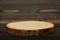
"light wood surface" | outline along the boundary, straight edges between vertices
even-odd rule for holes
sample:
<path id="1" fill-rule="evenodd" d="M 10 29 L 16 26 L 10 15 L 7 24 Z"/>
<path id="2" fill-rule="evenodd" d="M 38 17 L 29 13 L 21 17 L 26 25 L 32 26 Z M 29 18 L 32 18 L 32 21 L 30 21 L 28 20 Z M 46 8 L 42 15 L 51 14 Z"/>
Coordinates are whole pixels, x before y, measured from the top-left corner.
<path id="1" fill-rule="evenodd" d="M 53 33 L 54 31 L 54 24 L 48 22 L 42 21 L 19 21 L 17 22 L 8 23 L 7 26 L 7 32 L 14 35 L 21 36 L 31 36 L 36 35 L 34 36 L 42 35 L 46 35 L 50 33 Z"/>

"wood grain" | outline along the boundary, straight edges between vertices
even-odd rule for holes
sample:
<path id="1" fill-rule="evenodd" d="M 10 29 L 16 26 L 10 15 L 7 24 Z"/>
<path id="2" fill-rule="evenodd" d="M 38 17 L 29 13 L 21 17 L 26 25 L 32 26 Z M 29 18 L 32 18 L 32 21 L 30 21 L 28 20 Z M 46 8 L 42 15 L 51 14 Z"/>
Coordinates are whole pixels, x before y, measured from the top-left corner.
<path id="1" fill-rule="evenodd" d="M 40 35 L 41 36 L 49 34 L 54 32 L 54 27 L 51 27 L 51 28 L 39 30 L 19 30 L 8 28 L 7 27 L 7 31 L 10 35 L 21 36 L 39 36 Z"/>

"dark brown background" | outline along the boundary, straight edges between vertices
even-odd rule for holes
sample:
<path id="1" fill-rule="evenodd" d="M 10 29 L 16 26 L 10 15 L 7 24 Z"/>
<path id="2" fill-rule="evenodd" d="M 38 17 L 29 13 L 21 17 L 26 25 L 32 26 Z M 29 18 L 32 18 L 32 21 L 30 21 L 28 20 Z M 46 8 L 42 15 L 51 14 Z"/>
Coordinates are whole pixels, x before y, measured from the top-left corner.
<path id="1" fill-rule="evenodd" d="M 32 40 L 33 39 L 33 40 L 60 40 L 60 0 L 0 0 L 0 23 L 2 23 L 2 24 L 0 24 L 0 40 L 25 40 L 26 39 L 26 40 Z M 7 33 L 7 30 L 6 30 L 6 24 L 5 23 L 12 22 L 12 21 L 20 21 L 20 20 L 39 20 L 39 21 L 42 20 L 42 21 L 48 21 L 48 22 L 51 22 L 57 25 L 55 25 L 55 32 L 51 34 L 49 34 L 45 36 L 38 36 L 38 37 L 34 37 L 32 36 L 32 37 L 27 37 L 27 38 L 24 37 L 16 37 L 16 36 L 12 36 L 12 35 L 10 35 Z M 5 12 L 3 10 L 6 10 L 9 9 L 9 10 L 13 10 L 14 9 L 14 10 L 19 10 L 19 12 L 18 13 Z M 59 10 L 55 12 L 40 12 L 40 10 L 46 10 L 47 9 L 50 10 L 50 9 L 53 10 L 54 9 L 54 10 Z M 4 23 L 4 24 L 3 24 Z"/>
<path id="2" fill-rule="evenodd" d="M 20 20 L 18 21 L 23 20 L 37 20 L 41 21 L 39 20 L 46 21 L 56 23 L 60 23 L 60 0 L 0 0 L 0 20 L 1 22 L 0 23 L 7 23 L 13 21 L 17 21 Z M 18 13 L 8 13 L 10 12 L 6 13 L 8 12 L 3 12 L 3 10 L 8 10 L 6 9 L 10 10 L 14 10 L 12 9 L 16 10 L 20 10 L 19 11 Z M 54 10 L 52 9 L 57 10 L 59 11 L 55 12 L 40 12 L 40 10 L 47 10 L 45 9 L 51 10 L 49 9 Z"/>

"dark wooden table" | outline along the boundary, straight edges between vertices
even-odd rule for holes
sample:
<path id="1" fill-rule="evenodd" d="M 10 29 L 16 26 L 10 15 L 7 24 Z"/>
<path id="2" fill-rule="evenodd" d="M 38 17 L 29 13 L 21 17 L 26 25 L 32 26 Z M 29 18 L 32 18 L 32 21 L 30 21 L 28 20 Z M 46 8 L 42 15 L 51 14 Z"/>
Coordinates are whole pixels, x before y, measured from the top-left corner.
<path id="1" fill-rule="evenodd" d="M 0 40 L 60 40 L 60 24 L 55 24 L 55 32 L 54 33 L 43 36 L 39 36 L 35 37 L 37 36 L 27 37 L 23 37 L 19 36 L 19 37 L 11 35 L 9 35 L 6 31 L 6 24 L 0 24 Z"/>

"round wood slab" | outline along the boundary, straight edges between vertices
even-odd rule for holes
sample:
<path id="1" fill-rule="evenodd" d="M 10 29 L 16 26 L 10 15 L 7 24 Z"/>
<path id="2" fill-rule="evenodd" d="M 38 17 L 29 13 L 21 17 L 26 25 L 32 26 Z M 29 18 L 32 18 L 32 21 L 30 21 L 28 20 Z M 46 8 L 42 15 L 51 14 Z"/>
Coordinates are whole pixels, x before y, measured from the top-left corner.
<path id="1" fill-rule="evenodd" d="M 48 22 L 42 21 L 20 21 L 16 22 L 8 23 L 6 29 L 7 27 L 7 32 L 14 35 L 21 36 L 34 36 L 32 35 L 36 36 L 41 35 L 45 35 L 51 33 L 55 32 L 54 31 L 54 24 Z"/>

